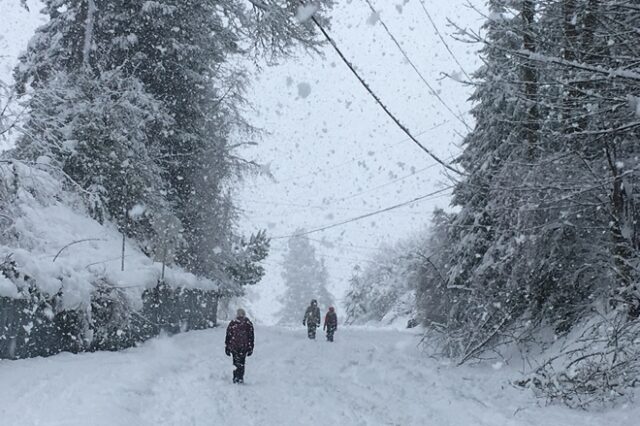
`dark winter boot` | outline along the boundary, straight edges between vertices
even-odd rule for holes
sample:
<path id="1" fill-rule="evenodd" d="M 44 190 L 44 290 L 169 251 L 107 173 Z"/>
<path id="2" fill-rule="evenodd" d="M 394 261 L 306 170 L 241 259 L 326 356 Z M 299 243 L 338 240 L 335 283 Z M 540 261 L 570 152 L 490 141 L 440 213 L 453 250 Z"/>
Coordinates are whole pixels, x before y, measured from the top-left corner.
<path id="1" fill-rule="evenodd" d="M 234 383 L 243 383 L 245 367 L 246 357 L 246 352 L 240 351 L 236 351 L 232 353 L 233 359 L 233 363 L 235 367 L 234 374 Z"/>
<path id="2" fill-rule="evenodd" d="M 244 371 L 239 371 L 239 369 L 235 370 L 234 371 L 233 383 L 240 384 L 244 383 L 243 372 Z"/>
<path id="3" fill-rule="evenodd" d="M 237 372 L 237 383 L 241 384 L 244 383 L 244 367 L 240 367 L 236 370 Z"/>
<path id="4" fill-rule="evenodd" d="M 334 341 L 334 334 L 336 330 L 332 327 L 328 327 L 326 337 L 327 337 L 327 341 L 332 342 Z"/>

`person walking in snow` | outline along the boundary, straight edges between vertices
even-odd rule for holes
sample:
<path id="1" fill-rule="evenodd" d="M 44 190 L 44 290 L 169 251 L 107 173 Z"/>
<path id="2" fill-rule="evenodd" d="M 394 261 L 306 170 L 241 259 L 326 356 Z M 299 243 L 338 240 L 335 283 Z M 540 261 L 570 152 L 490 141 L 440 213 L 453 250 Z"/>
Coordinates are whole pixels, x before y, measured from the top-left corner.
<path id="1" fill-rule="evenodd" d="M 303 321 L 303 326 L 306 325 L 308 330 L 308 335 L 309 339 L 316 339 L 316 330 L 320 325 L 321 321 L 321 317 L 320 310 L 318 306 L 317 301 L 313 299 L 310 305 L 306 310 Z"/>
<path id="2" fill-rule="evenodd" d="M 337 315 L 335 311 L 334 307 L 330 307 L 325 317 L 323 329 L 326 331 L 326 335 L 327 341 L 332 342 L 334 338 L 334 334 L 337 329 L 338 322 Z"/>
<path id="3" fill-rule="evenodd" d="M 238 309 L 236 319 L 232 320 L 227 327 L 225 345 L 225 352 L 227 356 L 232 356 L 233 362 L 235 369 L 233 373 L 233 383 L 244 383 L 244 377 L 246 357 L 252 355 L 254 347 L 254 328 L 252 322 L 246 316 L 244 309 Z"/>

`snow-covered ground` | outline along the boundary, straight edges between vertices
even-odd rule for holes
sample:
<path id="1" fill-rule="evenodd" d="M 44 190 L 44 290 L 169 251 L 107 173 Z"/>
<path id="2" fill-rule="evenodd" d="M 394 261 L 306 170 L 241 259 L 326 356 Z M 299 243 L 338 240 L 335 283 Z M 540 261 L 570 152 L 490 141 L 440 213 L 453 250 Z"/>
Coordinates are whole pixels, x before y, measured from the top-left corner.
<path id="1" fill-rule="evenodd" d="M 565 407 L 541 407 L 529 392 L 517 390 L 508 384 L 508 378 L 516 373 L 508 369 L 446 367 L 418 352 L 416 333 L 404 331 L 361 329 L 340 329 L 335 344 L 318 341 L 308 341 L 302 328 L 295 330 L 259 326 L 256 330 L 256 351 L 248 361 L 245 385 L 231 385 L 231 362 L 223 352 L 224 327 L 155 339 L 137 348 L 117 353 L 63 354 L 48 358 L 0 362 L 0 424 L 16 426 L 29 425 L 181 425 L 386 425 L 483 426 L 550 425 L 554 426 L 635 425 L 640 411 L 636 406 L 622 407 L 603 413 L 572 411 Z"/>

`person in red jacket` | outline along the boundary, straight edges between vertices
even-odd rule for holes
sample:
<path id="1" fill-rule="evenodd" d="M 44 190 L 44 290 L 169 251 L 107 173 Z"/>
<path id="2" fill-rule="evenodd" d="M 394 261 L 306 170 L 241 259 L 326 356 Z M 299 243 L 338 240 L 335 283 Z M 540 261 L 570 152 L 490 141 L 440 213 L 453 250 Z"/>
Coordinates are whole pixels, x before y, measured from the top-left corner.
<path id="1" fill-rule="evenodd" d="M 246 316 L 244 309 L 238 309 L 236 319 L 232 320 L 227 327 L 225 345 L 225 352 L 227 356 L 232 356 L 235 369 L 233 373 L 233 383 L 244 383 L 244 377 L 246 357 L 252 355 L 254 347 L 254 330 L 252 322 Z"/>
<path id="2" fill-rule="evenodd" d="M 334 334 L 337 329 L 338 322 L 336 313 L 334 307 L 329 307 L 329 311 L 327 313 L 325 317 L 324 324 L 324 330 L 326 330 L 326 337 L 329 342 L 333 342 Z"/>

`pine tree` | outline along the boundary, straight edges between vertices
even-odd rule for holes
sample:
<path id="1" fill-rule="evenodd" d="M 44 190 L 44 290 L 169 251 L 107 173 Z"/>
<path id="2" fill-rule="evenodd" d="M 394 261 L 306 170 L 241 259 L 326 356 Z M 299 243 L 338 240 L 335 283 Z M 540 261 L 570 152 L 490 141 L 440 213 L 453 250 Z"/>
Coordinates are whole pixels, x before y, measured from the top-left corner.
<path id="1" fill-rule="evenodd" d="M 158 147 L 149 137 L 149 129 L 157 127 L 168 128 L 172 123 L 171 117 L 164 112 L 160 103 L 144 91 L 140 82 L 134 78 L 122 78 L 116 70 L 94 77 L 83 72 L 71 73 L 56 72 L 49 80 L 47 87 L 36 91 L 28 102 L 32 112 L 26 125 L 25 135 L 20 142 L 18 154 L 21 158 L 37 160 L 41 156 L 49 157 L 60 170 L 73 179 L 87 197 L 91 215 L 100 221 L 112 219 L 125 234 L 143 242 L 154 235 L 153 224 L 157 219 L 171 214 L 171 207 L 165 196 L 167 188 L 161 176 L 163 171 L 155 161 L 159 153 Z"/>
<path id="2" fill-rule="evenodd" d="M 486 44 L 480 52 L 484 64 L 474 76 L 477 81 L 476 90 L 472 98 L 477 104 L 472 111 L 476 119 L 476 127 L 465 139 L 463 152 L 458 161 L 470 174 L 455 186 L 453 203 L 462 208 L 449 226 L 452 243 L 450 269 L 444 272 L 448 296 L 442 302 L 451 303 L 446 322 L 447 332 L 456 337 L 446 349 L 452 355 L 459 356 L 485 340 L 514 316 L 511 310 L 521 308 L 524 294 L 514 287 L 519 285 L 511 279 L 511 269 L 518 253 L 517 237 L 520 220 L 517 210 L 521 205 L 518 193 L 510 190 L 517 175 L 519 182 L 528 179 L 529 172 L 517 162 L 526 162 L 537 148 L 534 118 L 539 112 L 534 101 L 537 77 L 531 63 L 519 61 L 509 52 L 532 48 L 530 38 L 534 36 L 530 15 L 530 2 L 489 1 L 489 17 L 484 27 Z M 425 272 L 432 267 L 425 264 Z"/>
<path id="3" fill-rule="evenodd" d="M 255 270 L 228 266 L 244 262 L 233 258 L 237 246 L 243 244 L 234 227 L 237 213 L 232 199 L 234 182 L 248 167 L 233 151 L 255 132 L 241 115 L 247 78 L 238 58 L 254 59 L 260 55 L 273 60 L 292 54 L 297 47 L 312 49 L 319 45 L 312 22 L 298 22 L 295 15 L 301 4 L 292 0 L 267 0 L 253 3 L 240 0 L 172 0 L 161 2 L 150 0 L 46 0 L 44 10 L 50 17 L 48 23 L 38 29 L 14 74 L 21 93 L 34 92 L 28 103 L 31 114 L 29 133 L 19 145 L 20 157 L 30 161 L 46 154 L 88 194 L 90 208 L 95 217 L 113 219 L 124 233 L 152 246 L 147 247 L 148 253 L 162 253 L 167 242 L 159 241 L 167 222 L 180 233 L 177 245 L 171 242 L 174 260 L 188 270 L 226 285 L 252 281 Z M 328 23 L 320 9 L 314 16 L 323 23 Z M 79 100 L 87 109 L 68 108 Z M 250 276 L 238 277 L 239 270 L 247 270 Z M 329 6 L 331 1 L 320 1 L 317 6 Z"/>
<path id="4" fill-rule="evenodd" d="M 359 321 L 369 313 L 366 304 L 366 292 L 367 286 L 362 276 L 362 270 L 360 266 L 356 265 L 349 280 L 349 288 L 345 296 L 345 310 L 346 318 L 345 322 L 348 324 L 353 324 Z"/>
<path id="5" fill-rule="evenodd" d="M 296 324 L 302 320 L 306 309 L 312 299 L 317 300 L 320 308 L 326 308 L 333 304 L 333 297 L 327 289 L 328 281 L 328 272 L 324 261 L 317 258 L 315 249 L 308 238 L 301 236 L 292 236 L 288 242 L 288 249 L 284 261 L 282 275 L 286 289 L 282 302 L 283 306 L 279 314 L 281 324 Z M 300 234 L 305 231 L 299 228 L 295 234 Z"/>
<path id="6" fill-rule="evenodd" d="M 448 234 L 448 228 L 442 225 L 450 222 L 450 216 L 439 209 L 434 214 L 434 226 L 425 234 L 419 233 L 404 241 L 399 242 L 394 246 L 382 245 L 365 266 L 355 268 L 349 283 L 349 288 L 344 300 L 347 323 L 366 323 L 371 321 L 391 323 L 400 319 L 408 321 L 413 324 L 417 322 L 432 323 L 441 315 L 440 307 L 446 310 L 449 305 L 442 303 L 445 296 L 443 288 L 444 282 L 440 272 L 448 266 L 444 262 L 450 259 L 449 245 L 439 239 Z"/>
<path id="7" fill-rule="evenodd" d="M 452 252 L 455 246 L 451 239 L 453 235 L 451 226 L 457 215 L 436 208 L 433 214 L 427 239 L 413 255 L 417 264 L 415 267 L 416 315 L 415 319 L 427 327 L 432 327 L 439 329 L 446 327 L 452 313 L 461 298 L 460 292 L 452 288 L 453 284 L 447 279 L 447 275 L 452 268 L 453 257 Z"/>
<path id="8" fill-rule="evenodd" d="M 443 328 L 449 353 L 464 361 L 509 340 L 520 341 L 541 327 L 552 325 L 557 333 L 565 333 L 590 314 L 596 305 L 623 310 L 632 321 L 640 312 L 637 286 L 638 226 L 637 197 L 633 189 L 637 184 L 637 171 L 631 165 L 638 154 L 637 98 L 629 93 L 639 93 L 636 44 L 620 36 L 638 23 L 639 12 L 617 2 L 588 0 L 538 1 L 521 0 L 489 1 L 490 11 L 484 34 L 470 36 L 484 45 L 481 54 L 485 65 L 476 73 L 475 109 L 476 127 L 467 137 L 459 162 L 469 174 L 455 186 L 454 204 L 461 208 L 447 227 L 451 261 L 445 271 L 447 284 L 443 293 L 428 291 L 418 296 L 427 317 L 427 307 L 439 302 L 449 311 Z"/>

